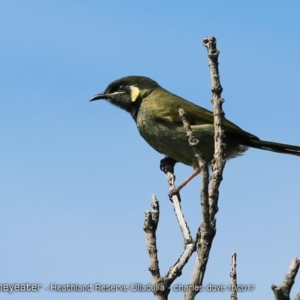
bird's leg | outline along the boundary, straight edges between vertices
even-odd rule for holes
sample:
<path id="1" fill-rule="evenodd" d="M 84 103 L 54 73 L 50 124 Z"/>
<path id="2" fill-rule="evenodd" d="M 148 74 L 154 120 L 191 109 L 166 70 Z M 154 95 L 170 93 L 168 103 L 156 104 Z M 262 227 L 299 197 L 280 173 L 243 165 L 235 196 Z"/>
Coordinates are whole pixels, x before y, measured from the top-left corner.
<path id="1" fill-rule="evenodd" d="M 166 174 L 170 171 L 173 175 L 174 173 L 174 167 L 177 162 L 177 161 L 170 157 L 164 157 L 160 162 L 160 169 Z M 190 176 L 177 187 L 170 191 L 169 195 L 170 199 L 173 195 L 177 194 L 179 196 L 179 200 L 180 198 L 179 191 L 186 185 L 201 172 L 197 168 Z M 174 179 L 175 179 L 175 175 L 174 174 Z"/>
<path id="2" fill-rule="evenodd" d="M 171 197 L 176 194 L 178 194 L 181 189 L 186 185 L 201 172 L 197 169 L 190 175 L 190 176 L 177 187 L 172 190 L 169 194 L 169 197 Z"/>

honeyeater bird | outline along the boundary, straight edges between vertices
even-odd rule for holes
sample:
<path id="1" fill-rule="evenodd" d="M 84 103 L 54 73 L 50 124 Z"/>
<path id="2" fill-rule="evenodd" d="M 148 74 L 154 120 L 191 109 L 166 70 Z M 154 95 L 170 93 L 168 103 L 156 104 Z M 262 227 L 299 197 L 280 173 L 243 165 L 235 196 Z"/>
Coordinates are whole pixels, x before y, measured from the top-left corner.
<path id="1" fill-rule="evenodd" d="M 105 91 L 94 96 L 90 101 L 104 99 L 113 104 L 129 112 L 136 123 L 139 133 L 146 141 L 151 146 L 160 153 L 165 155 L 166 159 L 162 160 L 160 169 L 164 169 L 162 162 L 167 160 L 169 164 L 179 162 L 194 168 L 193 174 L 173 191 L 177 192 L 201 171 L 197 160 L 192 150 L 189 145 L 186 135 L 186 131 L 179 116 L 179 108 L 183 108 L 186 114 L 186 117 L 190 124 L 194 135 L 199 141 L 198 145 L 203 157 L 210 164 L 214 154 L 214 123 L 213 113 L 166 90 L 153 80 L 149 78 L 140 76 L 129 76 L 117 80 L 109 84 Z M 243 130 L 235 124 L 224 118 L 222 123 L 225 134 L 225 141 L 226 146 L 225 150 L 227 159 L 233 158 L 241 155 L 250 147 L 281 153 L 290 154 L 300 156 L 300 147 L 298 146 L 260 140 L 257 136 Z"/>

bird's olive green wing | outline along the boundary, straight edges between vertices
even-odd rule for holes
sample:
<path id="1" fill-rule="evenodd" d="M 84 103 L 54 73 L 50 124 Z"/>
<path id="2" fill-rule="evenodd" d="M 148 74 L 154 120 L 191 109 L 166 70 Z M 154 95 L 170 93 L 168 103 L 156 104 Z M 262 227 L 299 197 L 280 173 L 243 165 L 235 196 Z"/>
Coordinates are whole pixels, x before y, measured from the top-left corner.
<path id="1" fill-rule="evenodd" d="M 194 125 L 213 124 L 214 120 L 212 112 L 195 104 L 177 96 L 163 89 L 159 89 L 154 91 L 148 96 L 150 101 L 149 102 L 154 115 L 157 120 L 163 121 L 175 124 L 183 124 L 179 116 L 179 108 L 183 108 L 186 114 L 186 117 L 190 124 L 190 125 Z M 229 132 L 235 135 L 251 138 L 258 139 L 257 137 L 243 130 L 239 127 L 225 118 L 223 120 L 223 128 L 225 132 Z"/>

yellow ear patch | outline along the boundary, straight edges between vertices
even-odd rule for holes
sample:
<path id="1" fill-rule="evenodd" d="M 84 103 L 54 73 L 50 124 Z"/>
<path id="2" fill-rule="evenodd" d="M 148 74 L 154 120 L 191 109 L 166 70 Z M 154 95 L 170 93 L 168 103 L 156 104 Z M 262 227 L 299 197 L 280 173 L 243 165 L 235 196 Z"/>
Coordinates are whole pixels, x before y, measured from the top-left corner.
<path id="1" fill-rule="evenodd" d="M 131 101 L 134 102 L 135 102 L 138 97 L 140 93 L 140 89 L 134 86 L 130 86 L 131 94 Z"/>

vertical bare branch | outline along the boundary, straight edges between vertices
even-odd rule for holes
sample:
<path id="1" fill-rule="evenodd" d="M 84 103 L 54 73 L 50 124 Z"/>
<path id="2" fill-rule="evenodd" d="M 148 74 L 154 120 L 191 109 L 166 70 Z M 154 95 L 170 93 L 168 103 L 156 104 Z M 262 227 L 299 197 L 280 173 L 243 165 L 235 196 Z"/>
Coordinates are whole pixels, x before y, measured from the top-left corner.
<path id="1" fill-rule="evenodd" d="M 218 210 L 218 198 L 219 194 L 218 190 L 222 179 L 222 175 L 225 164 L 225 151 L 223 142 L 224 138 L 224 133 L 222 129 L 222 120 L 224 116 L 222 108 L 222 104 L 224 101 L 221 97 L 222 90 L 218 68 L 218 58 L 219 52 L 216 48 L 216 39 L 213 37 L 204 38 L 203 45 L 208 49 L 209 65 L 211 70 L 212 90 L 212 101 L 214 108 L 215 145 L 215 151 L 212 166 L 213 173 L 209 191 L 207 192 L 209 182 L 207 169 L 203 170 L 201 169 L 203 178 L 202 181 L 201 195 L 202 199 L 202 213 L 203 221 L 198 231 L 197 238 L 197 258 L 191 280 L 191 286 L 197 287 L 202 285 L 208 259 L 214 237 L 216 233 L 216 221 L 215 216 Z M 186 291 L 184 299 L 194 299 L 199 290 L 193 289 Z"/>
<path id="2" fill-rule="evenodd" d="M 230 274 L 231 280 L 231 300 L 237 300 L 237 274 L 236 269 L 237 265 L 236 260 L 237 254 L 235 253 L 232 254 L 232 259 L 231 263 L 232 267 Z"/>
<path id="3" fill-rule="evenodd" d="M 224 117 L 224 113 L 222 107 L 224 100 L 221 96 L 223 89 L 220 82 L 220 77 L 218 67 L 218 60 L 219 52 L 216 47 L 216 39 L 213 37 L 206 37 L 203 42 L 208 51 L 209 62 L 209 66 L 211 71 L 212 91 L 212 101 L 214 108 L 214 116 L 215 138 L 215 149 L 214 158 L 212 163 L 212 167 L 213 173 L 209 193 L 209 205 L 211 210 L 210 214 L 212 226 L 215 226 L 215 215 L 218 210 L 218 198 L 219 194 L 218 190 L 222 179 L 223 170 L 225 166 L 225 155 L 224 132 L 222 128 L 222 122 Z"/>
<path id="4" fill-rule="evenodd" d="M 159 217 L 159 203 L 155 195 L 152 196 L 152 201 L 151 205 L 152 207 L 152 211 L 146 211 L 145 216 L 144 227 L 145 235 L 146 233 L 147 248 L 150 258 L 150 264 L 149 271 L 151 272 L 153 279 L 154 285 L 160 277 L 160 273 L 157 255 L 156 234 L 156 230 L 158 225 Z"/>

